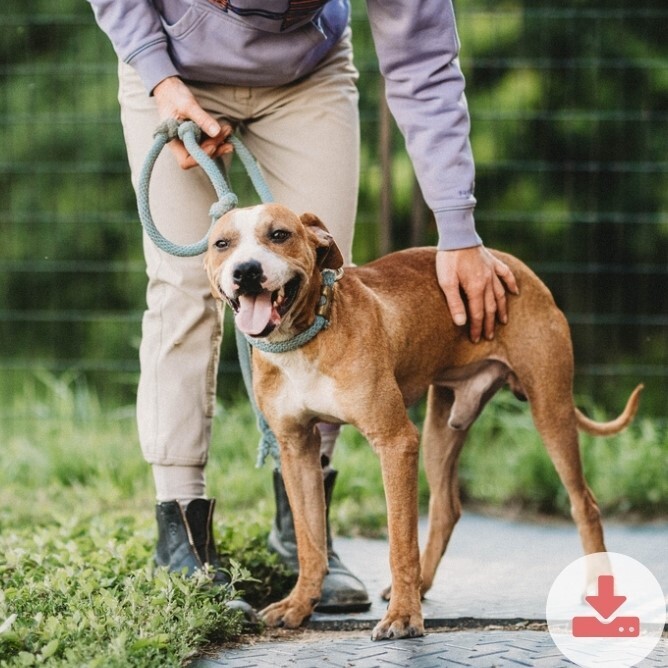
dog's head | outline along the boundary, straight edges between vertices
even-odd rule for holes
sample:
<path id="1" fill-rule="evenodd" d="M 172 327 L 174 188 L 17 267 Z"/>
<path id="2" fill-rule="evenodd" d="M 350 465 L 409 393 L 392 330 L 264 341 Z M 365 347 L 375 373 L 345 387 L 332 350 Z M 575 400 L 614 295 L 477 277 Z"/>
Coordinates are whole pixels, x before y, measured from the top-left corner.
<path id="1" fill-rule="evenodd" d="M 230 305 L 234 312 L 236 325 L 243 332 L 251 336 L 264 337 L 283 325 L 286 330 L 312 292 L 320 287 L 320 270 L 325 268 L 338 269 L 343 265 L 343 258 L 331 235 L 323 224 L 315 215 L 307 213 L 299 216 L 284 206 L 276 204 L 265 204 L 252 207 L 232 210 L 219 219 L 212 230 L 204 262 L 214 296 Z"/>

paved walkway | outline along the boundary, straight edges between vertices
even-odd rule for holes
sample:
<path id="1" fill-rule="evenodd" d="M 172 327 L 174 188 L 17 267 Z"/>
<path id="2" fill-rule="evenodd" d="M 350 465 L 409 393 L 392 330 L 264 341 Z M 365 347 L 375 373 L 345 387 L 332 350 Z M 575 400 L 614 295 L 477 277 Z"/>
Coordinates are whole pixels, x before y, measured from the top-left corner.
<path id="1" fill-rule="evenodd" d="M 466 512 L 455 531 L 432 588 L 422 605 L 428 634 L 424 638 L 377 642 L 369 641 L 369 631 L 381 617 L 386 605 L 377 595 L 389 583 L 388 548 L 386 541 L 365 539 L 337 539 L 334 544 L 344 562 L 364 580 L 374 603 L 368 612 L 345 615 L 313 615 L 305 631 L 275 633 L 267 631 L 262 637 L 248 637 L 248 644 L 222 650 L 219 655 L 196 661 L 197 668 L 233 667 L 238 668 L 295 666 L 305 668 L 335 667 L 368 668 L 379 666 L 408 666 L 420 668 L 435 666 L 475 666 L 481 668 L 512 666 L 536 666 L 557 667 L 574 665 L 560 654 L 545 627 L 545 603 L 552 583 L 564 567 L 582 555 L 575 525 L 566 522 L 534 523 L 490 518 Z M 650 569 L 664 590 L 668 594 L 668 522 L 634 526 L 606 522 L 606 541 L 608 550 L 633 557 Z M 638 664 L 641 668 L 668 667 L 668 640 L 665 635 L 647 659 Z M 425 535 L 426 524 L 421 523 L 421 536 Z"/>

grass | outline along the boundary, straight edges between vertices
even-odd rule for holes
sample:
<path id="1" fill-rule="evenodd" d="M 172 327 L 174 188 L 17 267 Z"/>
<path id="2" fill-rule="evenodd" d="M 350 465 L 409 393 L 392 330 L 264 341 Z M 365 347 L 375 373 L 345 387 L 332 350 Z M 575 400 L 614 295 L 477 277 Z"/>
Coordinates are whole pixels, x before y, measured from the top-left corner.
<path id="1" fill-rule="evenodd" d="M 180 666 L 207 644 L 230 639 L 240 632 L 239 619 L 223 607 L 233 592 L 211 590 L 202 582 L 150 569 L 155 537 L 152 481 L 138 448 L 132 407 L 110 410 L 75 375 L 56 377 L 38 374 L 13 391 L 0 416 L 3 432 L 0 474 L 0 666 Z M 242 398 L 219 410 L 207 473 L 209 492 L 218 499 L 216 529 L 220 548 L 238 589 L 257 607 L 277 598 L 291 586 L 292 579 L 266 550 L 265 537 L 274 511 L 270 467 L 254 468 L 257 435 L 248 405 Z M 508 394 L 500 394 L 474 427 L 459 469 L 465 500 L 519 508 L 567 515 L 567 499 L 532 425 L 527 409 Z M 633 513 L 647 518 L 668 515 L 668 431 L 650 419 L 640 419 L 626 433 L 607 439 L 582 438 L 582 451 L 588 478 L 606 515 Z M 377 457 L 354 430 L 346 427 L 333 464 L 340 470 L 331 519 L 338 533 L 383 535 L 385 525 L 385 506 Z M 421 479 L 421 508 L 426 509 L 427 489 Z M 596 417 L 606 418 L 595 409 L 588 410 Z"/>
<path id="2" fill-rule="evenodd" d="M 239 618 L 225 611 L 224 603 L 231 599 L 231 591 L 211 591 L 203 578 L 193 581 L 161 572 L 153 573 L 150 567 L 150 539 L 146 524 L 130 515 L 113 514 L 93 522 L 90 517 L 71 516 L 61 523 L 3 535 L 0 574 L 3 582 L 0 603 L 3 631 L 0 635 L 0 654 L 2 665 L 30 666 L 45 663 L 68 666 L 126 666 L 179 665 L 196 647 L 212 639 L 229 637 L 240 631 Z"/>
<path id="3" fill-rule="evenodd" d="M 566 493 L 546 453 L 532 422 L 527 406 L 517 402 L 509 393 L 501 392 L 472 429 L 469 445 L 464 449 L 460 470 L 465 495 L 468 499 L 485 504 L 512 506 L 528 511 L 569 516 L 569 505 Z M 586 477 L 605 516 L 652 518 L 668 515 L 668 429 L 666 424 L 640 416 L 626 431 L 611 437 L 596 437 L 580 434 L 581 454 Z M 587 414 L 600 421 L 606 421 L 615 415 L 616 411 L 589 406 L 584 402 Z"/>

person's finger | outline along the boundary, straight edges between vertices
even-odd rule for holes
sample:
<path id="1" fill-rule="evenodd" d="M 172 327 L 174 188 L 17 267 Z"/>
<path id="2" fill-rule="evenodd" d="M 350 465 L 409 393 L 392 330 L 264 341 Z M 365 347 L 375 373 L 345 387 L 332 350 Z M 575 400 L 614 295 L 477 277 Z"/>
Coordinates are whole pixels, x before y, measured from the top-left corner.
<path id="1" fill-rule="evenodd" d="M 201 128 L 209 137 L 215 137 L 221 133 L 222 129 L 220 124 L 216 119 L 211 116 L 195 102 L 189 104 L 184 114 L 188 118 Z"/>
<path id="2" fill-rule="evenodd" d="M 436 271 L 439 284 L 444 294 L 449 311 L 455 325 L 460 326 L 466 325 L 468 318 L 467 306 L 464 301 L 461 289 L 461 283 L 457 271 L 456 264 L 452 261 L 455 256 L 446 252 L 438 252 L 436 258 Z"/>
<path id="3" fill-rule="evenodd" d="M 503 282 L 510 292 L 514 294 L 519 294 L 519 289 L 514 275 L 511 269 L 503 262 L 497 259 L 495 260 L 494 267 L 495 273 Z"/>
<path id="4" fill-rule="evenodd" d="M 467 310 L 461 295 L 458 282 L 453 283 L 448 283 L 441 286 L 444 293 L 449 310 L 454 323 L 458 326 L 462 326 L 466 324 L 467 320 Z"/>
<path id="5" fill-rule="evenodd" d="M 233 146 L 228 140 L 228 135 L 224 136 L 222 134 L 214 138 L 205 138 L 200 145 L 202 149 L 210 156 L 214 156 L 233 151 Z"/>
<path id="6" fill-rule="evenodd" d="M 218 134 L 218 139 L 226 142 L 234 131 L 234 128 L 230 124 L 225 121 L 220 121 L 219 124 L 221 131 L 219 135 Z"/>
<path id="7" fill-rule="evenodd" d="M 168 145 L 179 165 L 183 169 L 188 169 L 196 164 L 194 160 L 190 155 L 185 146 L 180 140 L 175 139 L 170 141 Z"/>
<path id="8" fill-rule="evenodd" d="M 504 286 L 497 276 L 493 276 L 492 285 L 492 291 L 495 301 L 497 317 L 500 322 L 506 325 L 508 321 L 507 304 L 506 291 Z"/>
<path id="9" fill-rule="evenodd" d="M 483 326 L 486 339 L 491 340 L 494 338 L 494 331 L 496 323 L 497 309 L 497 302 L 495 293 L 492 285 L 488 285 L 485 289 L 483 298 L 484 304 Z"/>
<path id="10" fill-rule="evenodd" d="M 205 139 L 200 146 L 203 151 L 212 158 L 217 158 L 235 151 L 233 145 L 226 141 L 230 132 L 221 133 L 218 137 Z M 185 147 L 180 141 L 175 140 L 170 143 L 170 147 L 173 144 L 174 153 L 177 158 L 179 166 L 183 169 L 190 169 L 200 164 L 190 154 Z"/>
<path id="11" fill-rule="evenodd" d="M 174 76 L 163 79 L 153 90 L 161 119 L 173 118 L 178 121 L 191 120 L 201 128 L 208 135 L 213 137 L 221 133 L 221 126 L 219 122 L 202 108 L 186 84 L 179 77 Z"/>
<path id="12" fill-rule="evenodd" d="M 470 337 L 473 342 L 476 343 L 480 340 L 482 334 L 485 315 L 485 303 L 483 294 L 479 292 L 476 292 L 470 296 L 467 294 L 469 319 Z"/>
<path id="13" fill-rule="evenodd" d="M 223 143 L 217 147 L 212 157 L 218 158 L 231 153 L 234 152 L 234 147 L 229 143 Z"/>

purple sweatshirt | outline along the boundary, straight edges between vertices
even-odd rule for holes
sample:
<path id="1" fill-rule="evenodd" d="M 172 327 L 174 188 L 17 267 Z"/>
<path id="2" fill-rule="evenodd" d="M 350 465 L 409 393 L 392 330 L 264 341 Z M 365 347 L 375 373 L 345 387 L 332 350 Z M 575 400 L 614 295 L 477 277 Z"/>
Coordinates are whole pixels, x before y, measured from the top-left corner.
<path id="1" fill-rule="evenodd" d="M 98 23 L 109 37 L 119 57 L 138 71 L 149 93 L 162 79 L 177 75 L 183 79 L 243 86 L 281 86 L 310 73 L 341 37 L 350 19 L 350 0 L 90 0 Z M 459 45 L 451 0 L 367 0 L 368 13 L 390 109 L 404 136 L 425 200 L 435 215 L 439 233 L 439 249 L 454 249 L 475 246 L 481 243 L 474 226 L 474 166 L 469 141 L 469 117 L 464 93 L 465 83 L 457 60 Z"/>

